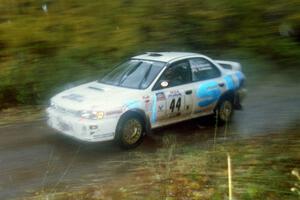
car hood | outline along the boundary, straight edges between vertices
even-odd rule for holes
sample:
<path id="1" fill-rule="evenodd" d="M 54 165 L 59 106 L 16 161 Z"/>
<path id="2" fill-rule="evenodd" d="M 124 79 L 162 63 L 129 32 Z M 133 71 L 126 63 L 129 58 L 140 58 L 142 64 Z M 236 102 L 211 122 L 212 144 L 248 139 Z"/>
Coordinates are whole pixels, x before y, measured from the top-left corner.
<path id="1" fill-rule="evenodd" d="M 134 89 L 130 89 L 126 88 L 107 85 L 96 82 L 92 82 L 90 83 L 84 84 L 64 91 L 54 96 L 51 100 L 51 104 L 52 104 L 68 109 L 76 111 L 85 110 L 93 110 L 106 111 L 122 107 L 126 102 L 140 99 L 142 91 Z"/>

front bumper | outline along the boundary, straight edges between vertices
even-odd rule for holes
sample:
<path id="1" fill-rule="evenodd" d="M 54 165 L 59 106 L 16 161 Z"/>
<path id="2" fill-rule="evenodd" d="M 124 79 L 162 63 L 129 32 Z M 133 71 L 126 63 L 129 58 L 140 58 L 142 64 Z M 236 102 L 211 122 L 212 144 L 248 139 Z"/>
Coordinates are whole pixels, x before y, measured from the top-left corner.
<path id="1" fill-rule="evenodd" d="M 50 127 L 65 135 L 75 138 L 82 141 L 90 142 L 94 142 L 109 141 L 114 139 L 117 123 L 117 119 L 112 119 L 92 120 L 80 118 L 80 117 L 58 111 L 50 107 L 47 109 L 48 119 L 47 123 Z"/>

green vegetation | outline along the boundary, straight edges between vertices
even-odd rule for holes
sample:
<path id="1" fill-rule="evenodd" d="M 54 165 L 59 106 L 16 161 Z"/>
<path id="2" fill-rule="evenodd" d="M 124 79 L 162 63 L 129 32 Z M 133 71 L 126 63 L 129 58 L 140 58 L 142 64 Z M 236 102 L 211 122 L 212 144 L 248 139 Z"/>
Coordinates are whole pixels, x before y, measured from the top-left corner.
<path id="1" fill-rule="evenodd" d="M 285 1 L 281 0 L 270 1 L 260 0 L 247 1 L 235 0 L 206 0 L 200 1 L 192 0 L 166 1 L 150 0 L 103 1 L 92 0 L 88 2 L 76 0 L 45 1 L 27 0 L 10 1 L 6 0 L 0 0 L 0 109 L 5 107 L 23 104 L 27 105 L 47 103 L 47 99 L 67 83 L 80 80 L 85 81 L 95 79 L 104 71 L 122 59 L 140 52 L 161 50 L 192 51 L 204 53 L 217 57 L 226 57 L 225 52 L 250 52 L 254 59 L 258 54 L 262 57 L 274 60 L 286 68 L 299 65 L 300 47 L 299 49 L 300 4 L 298 0 Z"/>

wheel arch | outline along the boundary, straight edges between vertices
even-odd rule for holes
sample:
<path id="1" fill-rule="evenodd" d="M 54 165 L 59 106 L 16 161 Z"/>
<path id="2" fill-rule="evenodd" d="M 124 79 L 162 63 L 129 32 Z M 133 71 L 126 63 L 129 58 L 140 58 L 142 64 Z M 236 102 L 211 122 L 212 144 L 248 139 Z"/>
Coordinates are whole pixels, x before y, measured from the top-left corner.
<path id="1" fill-rule="evenodd" d="M 215 112 L 217 108 L 218 110 L 218 107 L 220 104 L 224 99 L 228 99 L 232 101 L 233 104 L 235 104 L 235 91 L 231 90 L 227 91 L 220 96 L 214 110 Z"/>
<path id="2" fill-rule="evenodd" d="M 117 125 L 116 130 L 116 134 L 119 131 L 123 122 L 130 117 L 135 116 L 139 118 L 142 122 L 142 123 L 144 130 L 144 134 L 146 134 L 150 133 L 151 129 L 151 125 L 150 121 L 145 112 L 141 109 L 131 109 L 122 114 L 119 119 Z"/>

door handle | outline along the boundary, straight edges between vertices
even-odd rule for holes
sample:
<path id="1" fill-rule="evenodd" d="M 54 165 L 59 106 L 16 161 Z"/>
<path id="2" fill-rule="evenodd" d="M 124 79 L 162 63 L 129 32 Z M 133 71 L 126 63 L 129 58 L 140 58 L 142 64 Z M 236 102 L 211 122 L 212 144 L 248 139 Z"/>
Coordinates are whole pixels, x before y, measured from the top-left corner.
<path id="1" fill-rule="evenodd" d="M 224 87 L 225 84 L 222 82 L 217 84 L 221 87 Z"/>
<path id="2" fill-rule="evenodd" d="M 185 91 L 185 94 L 188 95 L 192 94 L 192 90 L 189 90 Z"/>

